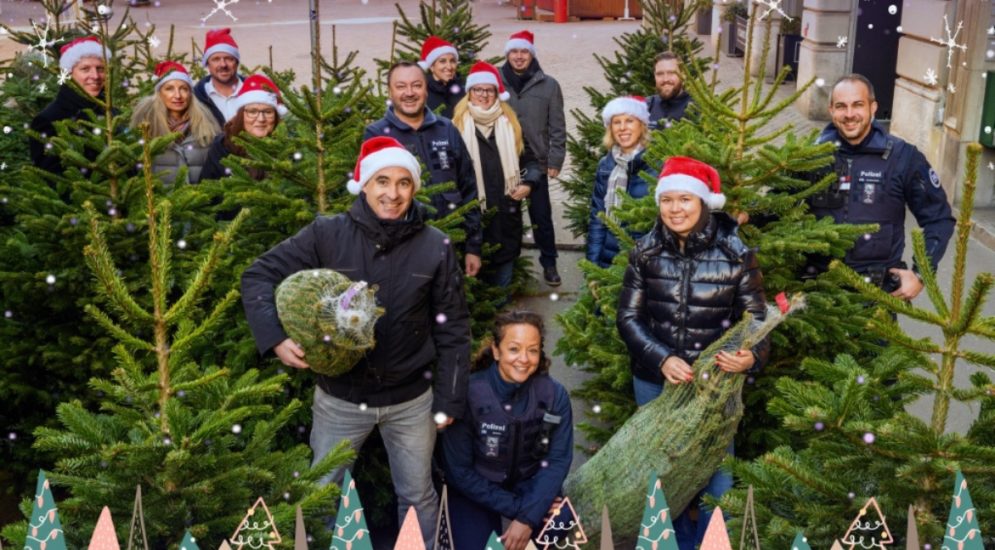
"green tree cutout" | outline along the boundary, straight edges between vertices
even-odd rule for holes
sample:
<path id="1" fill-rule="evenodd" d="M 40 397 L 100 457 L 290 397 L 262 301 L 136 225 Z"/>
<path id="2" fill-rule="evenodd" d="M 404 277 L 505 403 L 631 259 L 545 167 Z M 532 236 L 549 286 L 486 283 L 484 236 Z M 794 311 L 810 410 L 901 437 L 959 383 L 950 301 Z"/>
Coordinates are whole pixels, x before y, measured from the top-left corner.
<path id="1" fill-rule="evenodd" d="M 791 544 L 791 550 L 812 550 L 807 540 L 803 533 L 798 532 L 795 537 Z"/>
<path id="2" fill-rule="evenodd" d="M 983 550 L 984 546 L 982 536 L 978 522 L 977 513 L 965 480 L 961 472 L 957 471 L 951 503 L 950 515 L 947 521 L 942 547 L 959 550 Z"/>
<path id="3" fill-rule="evenodd" d="M 199 546 L 197 545 L 196 540 L 190 532 L 186 531 L 184 534 L 179 547 L 179 550 L 199 550 Z"/>
<path id="4" fill-rule="evenodd" d="M 337 514 L 332 536 L 330 550 L 372 550 L 373 548 L 366 522 L 366 515 L 354 481 L 349 470 L 346 470 Z"/>
<path id="5" fill-rule="evenodd" d="M 66 542 L 59 517 L 56 503 L 50 489 L 50 484 L 44 471 L 39 471 L 37 486 L 32 504 L 32 509 L 28 524 L 24 545 L 25 550 L 66 550 Z"/>
<path id="6" fill-rule="evenodd" d="M 636 550 L 677 550 L 676 538 L 669 507 L 662 489 L 660 480 L 655 471 L 650 477 L 646 494 L 646 501 L 637 542 Z"/>

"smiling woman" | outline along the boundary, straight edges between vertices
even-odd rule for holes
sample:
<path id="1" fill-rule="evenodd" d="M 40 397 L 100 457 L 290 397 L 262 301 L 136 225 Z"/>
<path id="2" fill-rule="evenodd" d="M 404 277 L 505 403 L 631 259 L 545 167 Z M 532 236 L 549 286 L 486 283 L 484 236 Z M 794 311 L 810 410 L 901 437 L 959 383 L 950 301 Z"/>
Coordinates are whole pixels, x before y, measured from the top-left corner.
<path id="1" fill-rule="evenodd" d="M 140 100 L 132 115 L 131 126 L 137 129 L 144 125 L 148 126 L 151 137 L 158 137 L 178 131 L 179 136 L 168 148 L 153 159 L 152 169 L 166 185 L 173 185 L 182 166 L 187 168 L 186 183 L 197 183 L 201 177 L 201 169 L 206 161 L 208 146 L 220 130 L 212 114 L 192 96 L 193 83 L 185 67 L 173 61 L 165 61 L 158 64 L 155 71 L 155 93 Z"/>

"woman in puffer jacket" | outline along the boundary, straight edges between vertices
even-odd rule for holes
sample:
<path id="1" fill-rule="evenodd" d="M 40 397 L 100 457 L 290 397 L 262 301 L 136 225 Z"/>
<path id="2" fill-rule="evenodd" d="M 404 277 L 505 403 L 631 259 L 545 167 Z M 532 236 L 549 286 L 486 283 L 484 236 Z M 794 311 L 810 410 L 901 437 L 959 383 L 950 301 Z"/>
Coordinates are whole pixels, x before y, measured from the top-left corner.
<path id="1" fill-rule="evenodd" d="M 754 252 L 739 239 L 737 223 L 725 212 L 717 212 L 725 203 L 716 169 L 702 162 L 686 157 L 672 157 L 665 163 L 655 190 L 660 216 L 654 228 L 637 242 L 630 255 L 620 294 L 616 320 L 619 332 L 630 353 L 636 403 L 642 407 L 665 391 L 664 384 L 695 383 L 691 366 L 703 351 L 748 311 L 757 319 L 765 319 L 765 301 L 762 276 Z M 711 514 L 696 498 L 674 522 L 678 545 L 682 550 L 694 548 L 702 539 Z M 765 340 L 753 348 L 716 354 L 715 362 L 723 371 L 744 374 L 757 370 L 767 358 L 769 343 Z M 732 476 L 719 469 L 702 492 L 718 498 L 732 486 Z"/>
<path id="2" fill-rule="evenodd" d="M 598 164 L 590 207 L 590 213 L 586 249 L 586 258 L 600 267 L 607 268 L 620 250 L 618 239 L 603 221 L 601 215 L 611 218 L 615 209 L 622 203 L 619 192 L 624 191 L 631 197 L 636 199 L 644 197 L 650 192 L 651 184 L 641 176 L 644 171 L 656 174 L 642 158 L 648 138 L 649 111 L 643 98 L 634 96 L 625 96 L 613 99 L 602 109 L 602 118 L 606 130 L 603 145 L 608 152 Z M 629 230 L 629 235 L 636 239 L 643 235 Z"/>

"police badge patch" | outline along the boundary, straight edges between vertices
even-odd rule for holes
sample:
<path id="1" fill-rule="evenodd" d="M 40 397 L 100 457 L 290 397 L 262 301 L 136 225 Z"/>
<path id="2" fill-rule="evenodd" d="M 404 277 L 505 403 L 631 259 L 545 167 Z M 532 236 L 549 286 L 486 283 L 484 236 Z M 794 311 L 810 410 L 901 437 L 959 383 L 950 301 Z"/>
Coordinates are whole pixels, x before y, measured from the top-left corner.
<path id="1" fill-rule="evenodd" d="M 929 178 L 932 185 L 936 188 L 940 188 L 940 179 L 938 175 L 934 169 L 930 167 L 929 172 Z"/>

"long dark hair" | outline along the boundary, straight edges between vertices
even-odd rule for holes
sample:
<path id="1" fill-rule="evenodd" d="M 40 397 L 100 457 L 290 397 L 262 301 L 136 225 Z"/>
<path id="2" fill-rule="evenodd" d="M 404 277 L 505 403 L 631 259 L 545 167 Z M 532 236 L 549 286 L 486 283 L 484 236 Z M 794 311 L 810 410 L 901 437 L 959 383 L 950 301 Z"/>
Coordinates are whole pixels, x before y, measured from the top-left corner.
<path id="1" fill-rule="evenodd" d="M 527 310 L 516 310 L 503 311 L 497 315 L 491 330 L 491 334 L 484 338 L 475 356 L 471 371 L 487 369 L 495 360 L 491 345 L 499 346 L 504 336 L 508 326 L 522 324 L 536 328 L 540 336 L 540 359 L 536 374 L 548 373 L 551 362 L 544 350 L 545 331 L 543 318 L 537 313 Z"/>
<path id="2" fill-rule="evenodd" d="M 236 144 L 233 138 L 240 135 L 245 131 L 244 120 L 244 112 L 245 106 L 239 108 L 235 115 L 225 123 L 223 131 L 224 135 L 223 139 L 225 148 L 233 154 L 245 158 L 248 156 L 247 151 L 243 147 Z M 253 179 L 260 180 L 264 178 L 265 174 L 262 170 L 252 167 L 247 170 Z M 278 111 L 274 119 L 274 130 L 280 122 L 280 116 Z"/>

